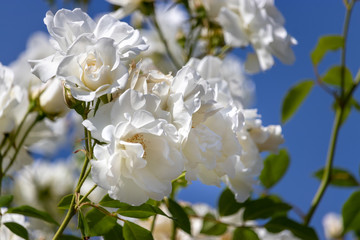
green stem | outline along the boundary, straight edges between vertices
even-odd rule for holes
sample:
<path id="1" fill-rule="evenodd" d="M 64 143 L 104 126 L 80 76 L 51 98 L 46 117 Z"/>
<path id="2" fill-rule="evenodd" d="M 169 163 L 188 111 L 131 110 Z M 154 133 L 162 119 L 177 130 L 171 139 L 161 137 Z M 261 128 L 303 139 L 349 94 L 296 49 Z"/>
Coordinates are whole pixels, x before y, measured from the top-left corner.
<path id="1" fill-rule="evenodd" d="M 176 224 L 173 220 L 172 231 L 172 233 L 171 240 L 176 240 L 177 229 Z"/>
<path id="2" fill-rule="evenodd" d="M 5 146 L 6 142 L 9 137 L 9 134 L 4 134 L 4 137 L 0 145 L 0 151 L 1 153 L 1 149 Z"/>
<path id="3" fill-rule="evenodd" d="M 155 227 L 156 217 L 157 219 L 157 214 L 155 214 L 153 218 L 150 231 L 151 231 L 152 234 L 153 232 Z M 161 202 L 156 202 L 155 206 L 158 207 L 159 207 L 160 203 Z"/>
<path id="4" fill-rule="evenodd" d="M 77 205 L 80 205 L 97 187 L 97 184 L 95 184 L 84 196 L 80 199 Z"/>
<path id="5" fill-rule="evenodd" d="M 32 130 L 37 123 L 38 121 L 42 120 L 42 118 L 39 114 L 31 124 L 24 134 L 24 135 L 21 140 L 18 146 L 16 146 L 15 151 L 15 152 L 8 165 L 3 172 L 2 176 L 3 175 L 6 175 L 7 172 L 13 164 L 14 163 L 19 152 L 31 130 Z"/>
<path id="6" fill-rule="evenodd" d="M 88 164 L 93 155 L 92 151 L 91 138 L 91 133 L 85 128 L 84 127 L 86 143 L 85 141 L 86 153 L 85 160 L 79 178 L 69 209 L 62 223 L 57 231 L 54 236 L 53 239 L 54 240 L 58 239 L 66 228 L 68 224 L 74 215 L 76 214 L 77 210 L 76 206 L 80 205 L 76 202 L 77 195 L 78 197 L 80 192 L 81 187 L 86 179 L 90 172 L 90 169 L 87 170 Z M 85 199 L 83 197 L 82 201 Z"/>
<path id="7" fill-rule="evenodd" d="M 346 45 L 349 27 L 350 19 L 353 7 L 355 1 L 353 0 L 347 5 L 346 9 L 346 13 L 343 30 L 343 38 L 344 44 L 342 48 L 341 55 L 341 99 L 344 95 L 345 89 L 345 78 L 346 58 Z"/>
<path id="8" fill-rule="evenodd" d="M 31 111 L 30 109 L 25 115 L 22 120 L 20 124 L 17 128 L 15 133 L 14 136 L 11 137 L 10 142 L 10 143 L 2 156 L 4 159 L 8 153 L 13 145 L 14 146 L 15 146 L 15 142 L 17 137 L 20 132 L 20 131 Z M 2 167 L 2 164 L 1 165 Z"/>
<path id="9" fill-rule="evenodd" d="M 67 226 L 71 219 L 76 213 L 76 209 L 74 208 L 75 204 L 75 194 L 74 194 L 71 202 L 70 207 L 62 223 L 55 234 L 53 238 L 53 240 L 58 239 L 60 237 Z"/>
<path id="10" fill-rule="evenodd" d="M 335 152 L 337 141 L 339 131 L 341 126 L 343 115 L 344 112 L 342 108 L 339 108 L 336 112 L 336 113 L 329 146 L 328 151 L 325 169 L 324 168 L 324 172 L 321 183 L 314 197 L 310 208 L 304 220 L 304 224 L 307 225 L 309 224 L 311 219 L 321 200 L 330 181 L 331 173 Z"/>
<path id="11" fill-rule="evenodd" d="M 170 59 L 177 70 L 181 68 L 181 64 L 178 63 L 176 58 L 172 53 L 170 49 L 167 41 L 164 36 L 162 31 L 157 21 L 155 16 L 153 15 L 151 15 L 150 18 L 158 33 L 160 38 L 164 45 L 166 51 Z"/>

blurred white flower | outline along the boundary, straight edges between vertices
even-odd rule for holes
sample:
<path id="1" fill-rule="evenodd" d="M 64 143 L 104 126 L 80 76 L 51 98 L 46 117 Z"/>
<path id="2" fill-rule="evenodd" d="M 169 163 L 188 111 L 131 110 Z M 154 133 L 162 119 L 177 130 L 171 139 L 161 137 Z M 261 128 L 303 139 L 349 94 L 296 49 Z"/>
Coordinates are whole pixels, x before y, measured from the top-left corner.
<path id="1" fill-rule="evenodd" d="M 31 73 L 31 67 L 27 60 L 41 59 L 55 53 L 55 50 L 49 40 L 49 36 L 41 32 L 37 32 L 30 37 L 27 43 L 27 47 L 25 51 L 21 53 L 18 59 L 10 64 L 11 69 L 14 71 L 14 81 L 28 90 L 31 99 L 35 99 L 39 97 L 39 104 L 43 111 L 50 116 L 56 117 L 61 116 L 67 113 L 68 109 L 64 101 L 62 81 L 58 79 L 52 79 L 46 84 L 42 83 L 40 79 Z"/>
<path id="2" fill-rule="evenodd" d="M 29 107 L 29 103 L 27 90 L 14 82 L 14 75 L 13 71 L 9 68 L 5 67 L 0 64 L 0 142 L 5 141 L 5 134 L 14 134 L 25 116 Z M 10 162 L 13 165 L 10 169 L 9 173 L 13 171 L 18 169 L 24 165 L 29 164 L 32 160 L 24 147 L 20 148 L 17 157 L 18 160 L 12 163 L 11 160 L 15 154 L 15 149 L 11 147 L 5 157 L 4 155 L 10 144 L 10 140 L 8 139 L 4 146 L 0 150 L 3 157 L 2 164 L 3 171 L 9 166 Z M 18 137 L 16 139 L 16 144 L 19 144 L 23 136 L 24 132 L 20 132 Z"/>
<path id="3" fill-rule="evenodd" d="M 52 157 L 59 153 L 59 149 L 64 149 L 64 147 L 73 147 L 77 139 L 83 138 L 83 130 L 80 134 L 78 131 L 81 126 L 82 118 L 74 111 L 70 111 L 66 116 L 53 120 L 45 119 L 37 124 L 31 132 L 25 142 L 28 147 L 29 151 L 33 153 L 40 154 L 46 157 Z"/>
<path id="4" fill-rule="evenodd" d="M 99 203 L 103 197 L 107 194 L 107 191 L 100 187 L 96 187 L 88 196 L 87 198 L 92 202 L 97 203 Z M 83 184 L 80 190 L 80 194 L 84 196 L 86 194 L 92 189 L 95 184 L 95 182 L 89 177 L 88 177 Z"/>
<path id="5" fill-rule="evenodd" d="M 94 153 L 96 160 L 91 160 L 92 170 L 92 178 L 96 184 L 107 190 L 110 196 L 115 199 L 134 205 L 139 205 L 145 202 L 150 198 L 159 200 L 171 193 L 171 181 L 179 176 L 183 170 L 184 166 L 184 161 L 179 147 L 177 130 L 175 126 L 165 120 L 156 117 L 160 102 L 159 98 L 152 94 L 143 94 L 133 90 L 127 90 L 116 100 L 99 108 L 95 116 L 84 121 L 83 124 L 87 129 L 91 131 L 93 136 L 99 140 L 108 143 L 105 145 L 95 145 Z"/>
<path id="6" fill-rule="evenodd" d="M 270 151 L 275 153 L 279 150 L 279 145 L 283 143 L 284 139 L 282 133 L 282 129 L 280 125 L 271 125 L 264 127 L 260 118 L 260 114 L 259 116 L 256 109 L 244 109 L 245 121 L 245 126 L 244 128 L 251 137 L 258 148 L 259 152 L 266 151 Z"/>
<path id="7" fill-rule="evenodd" d="M 69 162 L 59 159 L 56 162 L 52 163 L 41 161 L 37 161 L 18 172 L 14 181 L 14 200 L 18 205 L 23 204 L 32 206 L 46 211 L 55 216 L 57 216 L 57 205 L 61 198 L 67 194 L 72 193 L 75 183 L 76 178 L 73 166 Z"/>
<path id="8" fill-rule="evenodd" d="M 159 3 L 155 5 L 155 17 L 161 31 L 167 43 L 169 50 L 174 58 L 175 57 L 178 64 L 184 64 L 184 55 L 183 51 L 181 47 L 178 43 L 177 39 L 179 35 L 184 34 L 188 31 L 186 22 L 188 18 L 185 11 L 178 5 L 168 4 L 163 4 Z M 149 47 L 148 51 L 144 52 L 145 56 L 152 58 L 158 69 L 164 72 L 177 71 L 176 67 L 172 65 L 171 61 L 167 56 L 167 52 L 165 47 L 157 31 L 152 24 L 149 28 L 145 28 L 141 30 L 142 35 L 148 40 Z"/>
<path id="9" fill-rule="evenodd" d="M 28 109 L 29 104 L 27 90 L 22 87 L 14 82 L 14 74 L 12 70 L 0 64 L 0 134 L 9 133 L 18 125 L 19 125 L 26 113 Z"/>
<path id="10" fill-rule="evenodd" d="M 260 239 L 263 240 L 300 240 L 300 239 L 294 236 L 291 231 L 285 230 L 284 230 L 278 233 L 271 233 L 266 230 L 267 229 L 261 228 L 256 228 L 255 231 Z"/>
<path id="11" fill-rule="evenodd" d="M 105 15 L 100 18 L 98 22 L 93 21 L 87 14 L 79 9 L 70 10 L 62 9 L 54 15 L 48 11 L 44 21 L 52 38 L 51 41 L 57 52 L 43 59 L 31 61 L 33 67 L 32 71 L 36 75 L 44 82 L 55 76 L 64 78 L 65 82 L 65 87 L 69 88 L 74 98 L 83 101 L 91 101 L 100 96 L 109 93 L 113 93 L 120 89 L 124 89 L 127 83 L 128 74 L 126 68 L 123 63 L 131 59 L 140 52 L 147 49 L 145 41 L 140 35 L 138 31 L 134 29 L 126 23 L 118 21 L 109 15 Z"/>
<path id="12" fill-rule="evenodd" d="M 343 230 L 343 225 L 342 218 L 339 214 L 333 213 L 327 213 L 323 218 L 322 223 L 324 228 L 324 232 L 327 239 L 333 240 L 337 239 L 341 239 L 341 237 Z"/>
<path id="13" fill-rule="evenodd" d="M 25 216 L 19 214 L 7 213 L 6 214 L 7 208 L 1 208 L 0 211 L 1 211 L 0 220 L 0 239 L 9 240 L 22 240 L 24 239 L 15 234 L 4 225 L 4 223 L 13 222 L 18 224 L 26 228 L 29 226 L 29 223 L 26 221 Z"/>
<path id="14" fill-rule="evenodd" d="M 250 43 L 255 50 L 255 54 L 250 52 L 245 63 L 245 68 L 248 72 L 253 73 L 260 71 L 269 69 L 274 63 L 273 55 L 280 59 L 284 64 L 290 64 L 294 62 L 295 58 L 291 46 L 297 43 L 295 39 L 289 35 L 284 27 L 284 18 L 274 5 L 274 0 L 243 0 L 233 1 L 229 0 L 225 1 L 203 0 L 203 4 L 209 17 L 218 22 L 223 27 L 225 42 L 229 45 L 235 47 L 247 47 Z"/>
<path id="15" fill-rule="evenodd" d="M 121 19 L 125 17 L 135 11 L 142 2 L 144 0 L 106 0 L 110 3 L 114 5 L 120 6 L 121 7 L 114 12 L 110 14 L 117 19 Z"/>

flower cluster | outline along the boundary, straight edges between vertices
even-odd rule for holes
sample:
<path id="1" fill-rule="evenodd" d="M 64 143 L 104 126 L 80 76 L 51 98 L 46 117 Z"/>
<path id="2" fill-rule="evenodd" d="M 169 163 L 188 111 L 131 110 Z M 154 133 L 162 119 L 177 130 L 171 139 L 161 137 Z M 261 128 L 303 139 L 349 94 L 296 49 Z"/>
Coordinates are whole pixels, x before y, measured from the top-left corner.
<path id="1" fill-rule="evenodd" d="M 237 57 L 227 54 L 226 44 L 230 47 L 244 47 L 250 44 L 255 48 L 256 56 L 250 56 L 245 66 L 255 59 L 262 70 L 268 69 L 273 63 L 273 54 L 285 62 L 292 62 L 290 45 L 295 42 L 286 32 L 279 14 L 270 2 L 252 1 L 234 3 L 230 1 L 188 1 L 187 9 L 191 16 L 186 15 L 179 5 L 173 8 L 150 1 L 110 1 L 123 7 L 118 12 L 103 15 L 95 21 L 79 8 L 72 10 L 61 9 L 55 13 L 47 12 L 44 21 L 50 36 L 38 33 L 31 37 L 26 51 L 8 68 L 0 65 L 0 141 L 1 179 L 12 170 L 20 170 L 13 175 L 14 204 L 29 205 L 30 217 L 36 216 L 53 224 L 59 217 L 55 205 L 60 201 L 60 207 L 69 211 L 55 238 L 59 236 L 75 214 L 79 213 L 79 224 L 95 212 L 82 210 L 84 206 L 96 207 L 101 213 L 117 217 L 115 213 L 110 214 L 104 203 L 112 197 L 110 206 L 125 206 L 137 209 L 150 200 L 163 201 L 167 197 L 173 198 L 178 187 L 178 180 L 186 185 L 198 180 L 207 185 L 227 186 L 235 201 L 243 202 L 249 199 L 263 167 L 261 151 L 276 153 L 283 142 L 282 129 L 277 125 L 264 126 L 256 109 L 249 108 L 254 96 L 255 84 L 245 76 L 243 65 Z M 82 153 L 81 161 L 71 158 L 70 162 L 45 163 L 39 160 L 29 166 L 24 166 L 32 161 L 29 152 L 47 156 L 55 156 L 64 143 L 77 144 L 75 153 Z M 128 24 L 117 19 L 131 13 L 138 8 L 139 25 L 143 25 L 145 16 L 150 18 L 154 28 L 135 29 Z M 202 238 L 197 219 L 192 219 L 194 238 L 179 231 L 182 239 Z M 46 239 L 52 233 L 51 227 L 30 233 Z M 97 235 L 84 227 L 81 232 L 84 237 Z M 232 18 L 240 18 L 236 26 L 228 26 Z M 234 232 L 230 227 L 224 236 L 229 238 Z M 281 57 L 280 49 L 289 52 L 289 56 Z M 199 15 L 201 6 L 205 9 L 206 17 Z M 84 128 L 84 133 L 78 133 L 76 124 Z M 151 210 L 162 213 L 158 206 L 151 206 Z M 75 186 L 75 175 L 79 173 L 79 180 Z M 83 165 L 81 170 L 75 165 L 79 162 Z M 31 225 L 37 225 L 36 221 L 30 220 Z M 74 195 L 61 197 L 74 191 Z M 172 15 L 172 21 L 164 21 Z M 80 140 L 74 142 L 74 134 Z M 268 234 L 258 231 L 259 236 Z M 36 212 L 45 210 L 47 214 Z M 169 218 L 164 223 L 168 227 Z"/>
<path id="2" fill-rule="evenodd" d="M 124 64 L 145 49 L 145 42 L 138 33 L 125 23 L 119 22 L 109 15 L 104 15 L 96 24 L 82 10 L 76 9 L 74 11 L 60 10 L 55 15 L 48 13 L 45 20 L 56 51 L 52 56 L 33 62 L 33 72 L 45 81 L 44 76 L 62 79 L 74 98 L 86 102 L 94 102 L 110 94 L 111 102 L 94 107 L 83 124 L 97 141 L 94 150 L 94 157 L 91 162 L 93 181 L 107 191 L 111 197 L 130 204 L 139 205 L 150 199 L 160 200 L 171 193 L 171 183 L 185 171 L 187 181 L 199 179 L 206 184 L 220 186 L 220 182 L 226 182 L 235 193 L 238 201 L 243 201 L 248 198 L 262 165 L 259 154 L 261 150 L 276 150 L 278 145 L 282 143 L 281 127 L 262 127 L 260 122 L 245 109 L 247 88 L 246 81 L 237 81 L 231 77 L 221 59 L 209 56 L 202 59 L 192 59 L 173 76 L 148 67 L 145 60 L 133 63 L 128 70 Z"/>
<path id="3" fill-rule="evenodd" d="M 191 29 L 198 29 L 195 35 L 199 35 L 194 55 L 202 55 L 204 52 L 204 48 L 211 48 L 214 42 L 223 44 L 229 47 L 246 47 L 250 46 L 254 49 L 255 53 L 249 52 L 245 64 L 245 69 L 250 73 L 254 73 L 270 69 L 274 64 L 274 55 L 282 62 L 286 64 L 293 64 L 295 57 L 291 47 L 297 44 L 296 39 L 288 34 L 284 26 L 285 21 L 283 16 L 274 4 L 274 1 L 252 0 L 242 0 L 236 1 L 226 0 L 222 1 L 204 0 L 190 0 L 185 2 L 185 7 L 191 12 L 188 16 L 181 8 L 170 5 L 164 7 L 164 4 L 155 4 L 155 11 L 162 14 L 156 14 L 158 24 L 162 31 L 168 33 L 165 37 L 172 53 L 177 55 L 180 53 L 178 43 L 185 40 L 180 37 L 185 34 L 193 35 L 195 33 L 189 33 Z M 137 10 L 147 6 L 145 1 L 139 1 L 107 0 L 111 3 L 121 7 L 112 15 L 118 18 L 122 18 Z M 150 35 L 148 30 L 146 32 L 154 43 L 159 42 L 159 37 L 156 35 Z M 134 14 L 134 19 L 139 19 L 140 12 L 136 11 Z M 187 24 L 194 19 L 198 19 L 190 26 Z M 171 14 L 171 23 L 168 19 L 166 14 Z M 170 9 L 164 12 L 163 9 Z M 176 34 L 172 33 L 177 30 Z M 177 40 L 174 36 L 178 36 Z"/>

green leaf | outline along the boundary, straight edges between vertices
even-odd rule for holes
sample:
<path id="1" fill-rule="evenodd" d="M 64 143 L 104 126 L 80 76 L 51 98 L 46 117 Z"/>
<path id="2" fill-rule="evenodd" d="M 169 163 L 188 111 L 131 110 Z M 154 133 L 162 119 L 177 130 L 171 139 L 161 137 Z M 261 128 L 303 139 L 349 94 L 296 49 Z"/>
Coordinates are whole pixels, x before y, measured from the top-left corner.
<path id="1" fill-rule="evenodd" d="M 342 210 L 342 214 L 343 222 L 344 232 L 347 232 L 351 230 L 359 231 L 360 229 L 360 191 L 359 191 L 352 193 L 352 194 L 343 206 Z"/>
<path id="2" fill-rule="evenodd" d="M 124 207 L 118 209 L 117 212 L 118 213 L 121 215 L 129 217 L 138 218 L 147 218 L 154 215 L 159 214 L 171 218 L 168 216 L 159 208 L 158 207 L 147 204 L 143 204 L 139 206 L 131 206 L 131 205 Z"/>
<path id="3" fill-rule="evenodd" d="M 82 240 L 82 239 L 76 236 L 64 234 L 65 235 L 62 235 L 57 239 L 62 240 Z"/>
<path id="4" fill-rule="evenodd" d="M 201 231 L 202 234 L 219 236 L 226 232 L 227 228 L 227 225 L 223 223 L 218 222 L 215 217 L 212 214 L 208 213 L 204 216 L 203 221 L 203 223 Z"/>
<path id="5" fill-rule="evenodd" d="M 104 240 L 115 240 L 113 239 L 120 240 L 124 240 L 123 233 L 123 227 L 118 224 L 116 225 L 107 233 L 103 235 Z"/>
<path id="6" fill-rule="evenodd" d="M 147 218 L 154 215 L 158 214 L 169 217 L 161 210 L 161 209 L 155 206 L 145 203 L 139 206 L 133 206 L 113 199 L 108 196 L 110 195 L 106 195 L 99 203 L 101 206 L 114 208 L 118 208 L 117 213 L 124 216 L 136 218 Z"/>
<path id="7" fill-rule="evenodd" d="M 323 58 L 328 51 L 335 51 L 343 47 L 344 45 L 344 40 L 342 36 L 336 35 L 327 35 L 329 36 L 324 36 L 319 39 L 317 44 L 315 48 L 312 52 L 311 55 L 311 59 L 314 65 L 317 65 Z"/>
<path id="8" fill-rule="evenodd" d="M 56 225 L 59 225 L 48 213 L 44 212 L 27 205 L 17 207 L 8 209 L 7 213 L 15 213 L 30 217 L 37 218 Z"/>
<path id="9" fill-rule="evenodd" d="M 125 240 L 153 240 L 153 237 L 150 231 L 134 223 L 127 221 L 125 221 L 123 228 L 123 236 Z"/>
<path id="10" fill-rule="evenodd" d="M 15 222 L 5 222 L 4 225 L 12 232 L 18 236 L 24 239 L 28 240 L 29 238 L 28 233 L 26 229 L 26 228 L 19 224 Z"/>
<path id="11" fill-rule="evenodd" d="M 233 235 L 233 240 L 243 240 L 241 239 L 248 240 L 260 240 L 258 236 L 251 228 L 245 227 L 239 227 L 235 229 Z"/>
<path id="12" fill-rule="evenodd" d="M 355 99 L 353 97 L 350 101 L 353 107 L 358 111 L 360 111 L 360 106 L 359 102 Z"/>
<path id="13" fill-rule="evenodd" d="M 99 236 L 107 233 L 117 224 L 116 222 L 116 218 L 111 216 L 107 215 L 95 208 L 94 208 L 88 212 L 85 217 L 85 219 L 87 222 L 90 231 L 89 232 L 89 236 Z"/>
<path id="14" fill-rule="evenodd" d="M 79 228 L 83 237 L 89 237 L 90 235 L 90 230 L 86 220 L 81 210 L 78 213 L 78 230 Z"/>
<path id="15" fill-rule="evenodd" d="M 185 177 L 185 172 L 183 172 L 179 177 L 172 181 L 172 193 L 176 194 L 176 192 L 178 192 L 181 188 L 185 188 L 187 185 L 187 181 Z"/>
<path id="16" fill-rule="evenodd" d="M 278 233 L 284 230 L 290 230 L 293 234 L 301 239 L 312 240 L 318 240 L 318 237 L 313 229 L 302 224 L 296 222 L 286 217 L 279 217 L 272 219 L 263 226 L 270 232 L 274 233 Z"/>
<path id="17" fill-rule="evenodd" d="M 282 202 L 278 202 L 271 198 L 266 197 L 268 198 L 263 198 L 250 201 L 246 203 L 244 212 L 243 217 L 244 221 L 251 220 L 260 219 L 264 219 L 272 217 L 280 214 L 284 214 L 292 208 L 291 206 L 287 204 Z"/>
<path id="18" fill-rule="evenodd" d="M 359 184 L 354 176 L 346 170 L 345 169 L 337 168 L 333 168 L 330 175 L 330 184 L 335 186 L 344 187 L 355 187 L 359 186 Z M 314 176 L 320 180 L 322 180 L 322 178 L 324 173 L 324 169 L 321 169 L 314 173 Z"/>
<path id="19" fill-rule="evenodd" d="M 219 215 L 222 216 L 227 216 L 232 215 L 239 211 L 240 208 L 243 207 L 243 204 L 237 202 L 233 193 L 230 189 L 226 188 L 222 193 L 219 198 L 218 203 L 218 207 Z"/>
<path id="20" fill-rule="evenodd" d="M 103 198 L 99 203 L 99 205 L 106 207 L 113 208 L 121 208 L 125 206 L 127 206 L 130 204 L 123 203 L 117 200 L 112 199 L 108 194 L 103 197 Z"/>
<path id="21" fill-rule="evenodd" d="M 195 211 L 190 207 L 192 206 L 184 206 L 183 208 L 187 215 L 190 216 L 192 215 L 195 216 L 197 215 Z"/>
<path id="22" fill-rule="evenodd" d="M 299 83 L 298 83 L 289 90 L 286 95 L 283 101 L 281 117 L 283 123 L 287 122 L 297 110 L 310 92 L 312 88 L 314 85 L 314 81 L 310 80 L 306 80 Z"/>
<path id="23" fill-rule="evenodd" d="M 175 201 L 169 198 L 168 201 L 169 201 L 169 205 L 168 208 L 174 219 L 176 225 L 186 232 L 191 235 L 191 226 L 190 221 L 188 216 L 182 207 Z"/>
<path id="24" fill-rule="evenodd" d="M 64 196 L 60 201 L 57 206 L 60 209 L 69 209 L 73 196 L 73 194 L 69 194 L 69 195 Z"/>
<path id="25" fill-rule="evenodd" d="M 268 156 L 267 157 L 264 162 L 264 167 L 259 177 L 261 182 L 264 187 L 268 189 L 272 187 L 283 177 L 287 170 L 290 161 L 290 157 L 285 149 L 281 149 L 278 154 L 272 154 Z"/>
<path id="26" fill-rule="evenodd" d="M 342 66 L 332 66 L 322 78 L 323 82 L 339 87 L 341 87 L 341 86 Z M 352 74 L 348 68 L 346 67 L 345 66 L 344 75 L 344 83 L 345 89 L 347 89 L 352 86 L 353 82 L 353 79 Z"/>
<path id="27" fill-rule="evenodd" d="M 13 195 L 4 195 L 0 197 L 0 207 L 8 207 L 12 201 L 13 199 Z"/>

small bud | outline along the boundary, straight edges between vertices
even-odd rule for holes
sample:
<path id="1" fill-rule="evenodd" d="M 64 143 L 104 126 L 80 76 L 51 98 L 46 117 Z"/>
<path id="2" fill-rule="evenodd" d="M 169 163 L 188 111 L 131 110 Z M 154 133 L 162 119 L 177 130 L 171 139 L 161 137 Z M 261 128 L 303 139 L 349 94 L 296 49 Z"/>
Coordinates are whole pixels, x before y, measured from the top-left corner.
<path id="1" fill-rule="evenodd" d="M 342 219 L 340 215 L 333 213 L 329 213 L 325 215 L 322 222 L 323 224 L 325 235 L 327 239 L 341 239 L 342 231 L 343 233 L 343 228 Z"/>
<path id="2" fill-rule="evenodd" d="M 63 85 L 63 93 L 66 104 L 70 109 L 73 109 L 82 116 L 85 112 L 85 108 L 83 104 L 84 102 L 78 100 L 73 97 L 71 93 L 70 89 L 66 88 L 67 87 Z"/>
<path id="3" fill-rule="evenodd" d="M 73 109 L 75 106 L 79 104 L 79 101 L 75 99 L 72 95 L 70 90 L 64 86 L 63 87 L 64 99 L 67 106 L 71 109 Z"/>
<path id="4" fill-rule="evenodd" d="M 63 115 L 68 111 L 68 107 L 66 105 L 64 101 L 63 92 L 63 87 L 61 82 L 57 79 L 52 79 L 54 80 L 49 80 L 43 87 L 41 91 L 41 93 L 39 97 L 39 104 L 43 112 L 47 115 L 55 116 L 59 116 Z"/>

